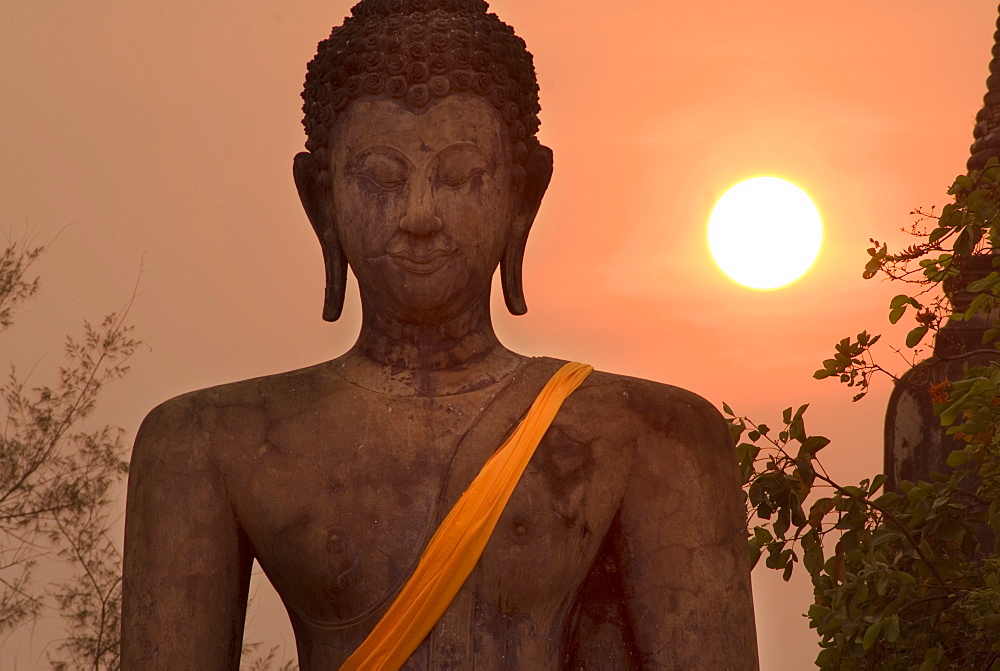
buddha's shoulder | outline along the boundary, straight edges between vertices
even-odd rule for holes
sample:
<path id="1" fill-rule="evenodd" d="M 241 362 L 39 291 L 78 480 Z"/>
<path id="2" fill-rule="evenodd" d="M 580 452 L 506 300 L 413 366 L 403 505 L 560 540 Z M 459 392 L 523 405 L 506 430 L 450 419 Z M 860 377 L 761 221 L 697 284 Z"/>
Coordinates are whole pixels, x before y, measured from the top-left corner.
<path id="1" fill-rule="evenodd" d="M 567 408 L 576 407 L 575 414 L 587 415 L 597 422 L 604 421 L 615 425 L 617 430 L 623 430 L 630 434 L 651 432 L 656 435 L 680 438 L 695 436 L 720 444 L 728 444 L 729 434 L 726 422 L 716 407 L 707 400 L 694 392 L 672 385 L 636 377 L 594 370 L 574 394 L 576 401 Z"/>
<path id="2" fill-rule="evenodd" d="M 324 363 L 311 367 L 208 387 L 181 394 L 163 402 L 151 410 L 144 420 L 137 435 L 136 444 L 158 440 L 161 436 L 169 436 L 174 443 L 206 436 L 230 436 L 234 438 L 266 431 L 267 424 L 290 412 L 296 412 L 321 398 L 327 375 Z"/>

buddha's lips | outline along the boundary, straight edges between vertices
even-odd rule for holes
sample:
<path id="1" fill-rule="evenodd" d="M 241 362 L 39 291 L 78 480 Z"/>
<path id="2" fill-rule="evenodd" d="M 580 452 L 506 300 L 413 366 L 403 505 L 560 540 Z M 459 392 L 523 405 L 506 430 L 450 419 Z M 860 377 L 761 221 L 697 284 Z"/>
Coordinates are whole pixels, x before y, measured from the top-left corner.
<path id="1" fill-rule="evenodd" d="M 432 273 L 440 268 L 446 263 L 448 258 L 454 253 L 452 250 L 441 249 L 435 250 L 428 254 L 421 255 L 401 253 L 389 253 L 388 256 L 394 260 L 397 265 L 409 272 L 420 275 Z"/>

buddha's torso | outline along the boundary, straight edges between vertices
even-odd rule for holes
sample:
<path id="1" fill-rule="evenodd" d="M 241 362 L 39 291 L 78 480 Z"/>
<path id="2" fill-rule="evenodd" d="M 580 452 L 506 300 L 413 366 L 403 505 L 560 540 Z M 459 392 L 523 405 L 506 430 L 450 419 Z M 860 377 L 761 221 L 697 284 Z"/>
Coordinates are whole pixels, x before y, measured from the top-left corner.
<path id="1" fill-rule="evenodd" d="M 303 669 L 335 669 L 360 643 L 412 571 L 428 538 L 485 462 L 509 434 L 559 362 L 534 359 L 506 381 L 474 391 L 435 398 L 390 396 L 354 385 L 322 366 L 220 389 L 217 404 L 203 406 L 198 421 L 212 446 L 237 518 L 257 559 L 290 610 Z M 624 387 L 611 376 L 596 374 L 566 402 L 525 471 L 473 573 L 434 630 L 406 664 L 405 669 L 557 669 L 574 596 L 590 570 L 612 523 L 629 473 L 635 440 L 628 413 L 588 412 L 597 396 L 623 407 Z"/>

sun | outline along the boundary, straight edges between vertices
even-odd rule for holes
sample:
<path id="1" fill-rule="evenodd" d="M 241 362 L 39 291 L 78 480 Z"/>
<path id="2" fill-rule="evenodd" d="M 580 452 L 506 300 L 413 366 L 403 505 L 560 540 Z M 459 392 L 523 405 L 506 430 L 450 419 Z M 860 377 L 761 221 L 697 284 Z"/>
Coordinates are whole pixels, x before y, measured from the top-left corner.
<path id="1" fill-rule="evenodd" d="M 708 227 L 708 243 L 713 258 L 726 275 L 741 285 L 758 290 L 772 290 L 786 286 L 800 278 L 814 262 L 819 252 L 822 240 L 822 221 L 818 210 L 806 192 L 791 182 L 775 177 L 755 177 L 743 181 L 730 188 L 717 202 L 710 215 Z"/>

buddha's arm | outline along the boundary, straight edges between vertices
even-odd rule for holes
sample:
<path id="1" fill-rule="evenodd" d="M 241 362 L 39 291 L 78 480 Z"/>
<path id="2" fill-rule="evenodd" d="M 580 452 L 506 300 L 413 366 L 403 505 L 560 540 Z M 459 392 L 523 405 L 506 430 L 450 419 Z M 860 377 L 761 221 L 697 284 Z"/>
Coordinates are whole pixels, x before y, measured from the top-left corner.
<path id="1" fill-rule="evenodd" d="M 208 451 L 210 442 L 198 431 L 192 403 L 182 396 L 157 408 L 147 417 L 139 431 L 131 461 L 126 516 L 122 628 L 122 671 L 197 669 L 209 671 L 238 670 L 252 556 L 236 522 L 223 485 Z"/>
<path id="2" fill-rule="evenodd" d="M 644 668 L 724 671 L 758 669 L 744 514 L 740 501 L 737 465 L 728 430 L 718 412 L 700 397 L 678 390 L 657 387 L 654 401 L 643 403 L 642 412 L 658 414 L 644 422 L 650 428 L 640 436 L 634 466 L 620 512 L 616 546 L 627 608 Z"/>

